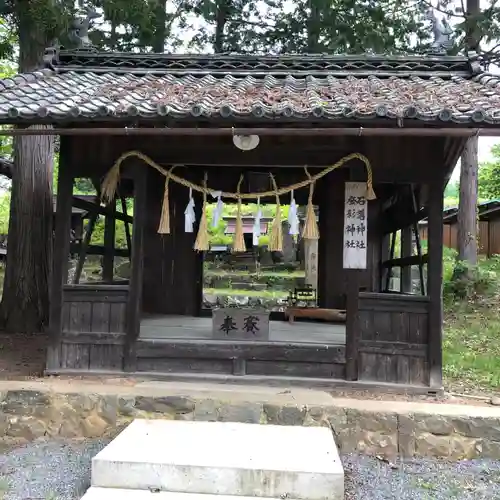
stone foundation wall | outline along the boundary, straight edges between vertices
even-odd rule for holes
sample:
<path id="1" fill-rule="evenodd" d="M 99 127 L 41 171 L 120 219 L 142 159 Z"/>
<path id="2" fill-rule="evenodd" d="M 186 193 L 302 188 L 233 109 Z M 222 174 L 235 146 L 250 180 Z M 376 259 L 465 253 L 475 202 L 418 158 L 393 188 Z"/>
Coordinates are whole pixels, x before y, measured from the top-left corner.
<path id="1" fill-rule="evenodd" d="M 27 441 L 46 437 L 85 438 L 115 435 L 134 418 L 155 418 L 209 421 L 241 422 L 267 424 L 321 426 L 330 427 L 335 434 L 340 451 L 381 455 L 388 458 L 398 455 L 407 456 L 428 456 L 443 457 L 455 460 L 478 457 L 500 458 L 500 418 L 457 416 L 446 416 L 422 413 L 404 413 L 364 411 L 357 409 L 332 406 L 301 406 L 248 402 L 232 402 L 208 399 L 194 399 L 178 396 L 154 397 L 42 392 L 30 390 L 6 391 L 0 395 L 0 434 L 4 441 Z"/>

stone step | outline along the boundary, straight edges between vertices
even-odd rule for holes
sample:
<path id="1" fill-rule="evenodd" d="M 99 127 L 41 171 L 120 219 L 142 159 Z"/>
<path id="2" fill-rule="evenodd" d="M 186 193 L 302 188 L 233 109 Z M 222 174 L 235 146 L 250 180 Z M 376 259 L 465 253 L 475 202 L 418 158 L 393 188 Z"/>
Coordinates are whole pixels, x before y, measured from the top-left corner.
<path id="1" fill-rule="evenodd" d="M 218 495 L 193 494 L 189 493 L 160 492 L 148 490 L 125 489 L 109 488 L 90 487 L 81 500 L 255 500 L 255 497 L 228 496 Z M 277 499 L 264 499 L 267 500 L 279 500 Z"/>
<path id="2" fill-rule="evenodd" d="M 199 422 L 156 420 L 135 420 L 92 460 L 92 486 L 98 487 L 147 490 L 153 487 L 163 491 L 219 495 L 279 498 L 288 498 L 300 500 L 339 500 L 344 498 L 344 475 L 342 466 L 331 430 L 323 427 L 301 427 L 215 422 Z"/>

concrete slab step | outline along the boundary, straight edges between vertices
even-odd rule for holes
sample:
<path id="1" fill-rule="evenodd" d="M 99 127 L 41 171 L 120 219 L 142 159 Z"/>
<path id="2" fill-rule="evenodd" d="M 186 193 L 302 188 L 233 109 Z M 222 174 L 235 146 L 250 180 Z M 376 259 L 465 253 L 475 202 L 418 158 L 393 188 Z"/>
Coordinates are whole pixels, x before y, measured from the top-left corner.
<path id="1" fill-rule="evenodd" d="M 256 500 L 252 497 L 213 495 L 194 494 L 186 493 L 160 492 L 145 490 L 122 489 L 90 487 L 81 500 Z M 280 500 L 278 499 L 264 499 L 267 500 Z"/>
<path id="2" fill-rule="evenodd" d="M 331 430 L 323 427 L 298 427 L 236 423 L 151 420 L 135 420 L 92 460 L 92 486 L 97 487 L 146 490 L 156 488 L 162 491 L 219 495 L 278 498 L 288 498 L 300 500 L 335 500 L 344 498 L 344 475 L 342 466 Z"/>

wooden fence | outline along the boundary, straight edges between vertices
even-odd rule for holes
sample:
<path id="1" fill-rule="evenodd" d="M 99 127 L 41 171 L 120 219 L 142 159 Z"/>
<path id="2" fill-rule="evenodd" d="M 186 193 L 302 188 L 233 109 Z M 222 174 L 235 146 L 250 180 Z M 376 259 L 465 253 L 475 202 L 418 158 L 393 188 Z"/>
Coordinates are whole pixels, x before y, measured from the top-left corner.
<path id="1" fill-rule="evenodd" d="M 478 248 L 479 254 L 489 257 L 496 255 L 500 255 L 500 218 L 498 219 L 478 221 Z M 443 223 L 443 244 L 450 248 L 457 249 L 457 240 L 458 226 L 456 222 L 451 223 Z M 419 228 L 420 236 L 421 239 L 427 240 L 427 224 L 421 224 Z"/>

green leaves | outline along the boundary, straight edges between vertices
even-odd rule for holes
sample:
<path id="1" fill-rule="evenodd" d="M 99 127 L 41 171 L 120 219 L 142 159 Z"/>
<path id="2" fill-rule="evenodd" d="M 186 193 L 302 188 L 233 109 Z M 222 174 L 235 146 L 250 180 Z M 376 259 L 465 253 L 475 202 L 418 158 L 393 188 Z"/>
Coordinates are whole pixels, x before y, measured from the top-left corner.
<path id="1" fill-rule="evenodd" d="M 500 146 L 498 144 L 492 147 L 491 153 L 493 157 L 493 160 L 484 163 L 480 165 L 478 177 L 479 192 L 479 196 L 489 200 L 496 199 L 500 199 Z"/>

